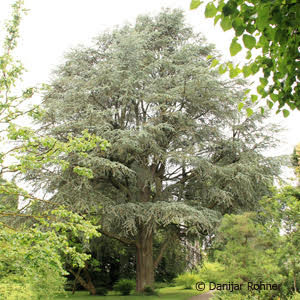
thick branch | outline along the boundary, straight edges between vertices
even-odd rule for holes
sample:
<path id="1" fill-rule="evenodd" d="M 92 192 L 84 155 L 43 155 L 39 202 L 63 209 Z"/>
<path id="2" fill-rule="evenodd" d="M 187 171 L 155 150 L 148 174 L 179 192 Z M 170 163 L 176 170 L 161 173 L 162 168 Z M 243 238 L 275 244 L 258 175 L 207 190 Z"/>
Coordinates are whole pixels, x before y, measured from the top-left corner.
<path id="1" fill-rule="evenodd" d="M 116 189 L 121 190 L 131 199 L 133 199 L 133 196 L 129 189 L 129 188 L 119 182 L 120 181 L 115 180 L 111 175 L 110 178 L 109 177 L 111 183 Z"/>
<path id="2" fill-rule="evenodd" d="M 87 290 L 89 290 L 89 287 L 87 282 L 80 276 L 80 272 L 75 273 L 72 269 L 67 269 L 68 271 L 69 272 L 74 275 L 75 279 L 76 280 Z"/>
<path id="3" fill-rule="evenodd" d="M 108 232 L 102 229 L 98 229 L 98 231 L 102 234 L 106 236 L 117 240 L 122 243 L 126 245 L 135 245 L 135 242 L 132 240 L 127 239 L 122 237 L 120 237 L 110 232 Z"/>
<path id="4" fill-rule="evenodd" d="M 196 172 L 193 171 L 195 170 L 191 170 L 189 175 L 183 177 L 177 182 L 173 184 L 167 186 L 162 192 L 163 193 L 169 190 L 173 190 L 176 186 L 183 184 L 190 179 L 196 176 Z M 182 176 L 182 174 L 179 175 Z"/>
<path id="5" fill-rule="evenodd" d="M 170 240 L 168 239 L 170 238 L 166 238 L 166 239 L 163 243 L 161 247 L 158 255 L 154 262 L 153 267 L 154 265 L 154 271 L 158 266 L 158 265 L 160 262 L 162 258 L 165 251 L 166 250 Z"/>

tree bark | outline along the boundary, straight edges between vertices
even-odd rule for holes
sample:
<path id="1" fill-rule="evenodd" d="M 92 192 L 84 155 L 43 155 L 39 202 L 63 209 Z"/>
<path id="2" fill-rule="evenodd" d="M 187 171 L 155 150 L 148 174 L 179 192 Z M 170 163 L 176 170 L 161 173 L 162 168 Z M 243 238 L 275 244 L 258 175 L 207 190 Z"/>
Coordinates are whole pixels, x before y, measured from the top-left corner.
<path id="1" fill-rule="evenodd" d="M 91 295 L 96 295 L 96 290 L 91 278 L 91 277 L 87 269 L 87 267 L 84 268 L 84 273 L 87 279 L 87 283 L 88 289 Z"/>
<path id="2" fill-rule="evenodd" d="M 75 279 L 73 285 L 72 291 L 72 295 L 74 295 L 76 290 L 77 280 L 78 282 L 78 276 L 79 276 L 82 269 L 78 269 L 77 273 L 75 275 Z"/>
<path id="3" fill-rule="evenodd" d="M 154 283 L 154 273 L 153 250 L 153 232 L 147 234 L 146 229 L 142 228 L 139 232 L 137 236 L 136 249 L 136 292 L 143 292 L 145 286 L 149 286 L 153 287 Z"/>
<path id="4" fill-rule="evenodd" d="M 71 269 L 69 269 L 67 270 L 75 276 L 75 280 L 77 280 L 85 289 L 89 291 L 91 295 L 96 295 L 96 290 L 91 280 L 90 275 L 88 278 L 88 282 L 85 281 L 79 274 L 80 273 L 76 273 Z"/>

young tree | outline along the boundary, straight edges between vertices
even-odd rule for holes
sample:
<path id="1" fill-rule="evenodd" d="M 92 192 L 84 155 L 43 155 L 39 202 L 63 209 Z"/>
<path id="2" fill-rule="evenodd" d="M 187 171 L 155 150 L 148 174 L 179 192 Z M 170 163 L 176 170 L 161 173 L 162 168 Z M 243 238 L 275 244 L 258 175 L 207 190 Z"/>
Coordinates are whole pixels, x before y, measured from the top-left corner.
<path id="1" fill-rule="evenodd" d="M 204 15 L 208 18 L 213 18 L 216 25 L 220 20 L 220 25 L 224 31 L 234 29 L 235 35 L 230 46 L 230 52 L 232 57 L 242 50 L 241 40 L 248 51 L 246 59 L 250 61 L 241 68 L 230 66 L 231 74 L 237 75 L 242 72 L 245 77 L 256 74 L 261 70 L 263 73 L 257 91 L 263 99 L 267 97 L 267 103 L 271 109 L 274 103 L 279 103 L 279 110 L 286 104 L 292 109 L 300 109 L 299 68 L 299 51 L 300 37 L 299 33 L 300 21 L 300 3 L 296 0 L 277 0 L 273 1 L 255 0 L 230 0 L 225 2 L 224 0 L 214 0 L 207 3 Z M 196 0 L 192 0 L 190 6 L 192 10 L 196 8 L 204 1 Z M 228 68 L 226 64 L 219 67 L 220 72 L 225 72 Z M 252 55 L 255 54 L 254 49 L 260 49 L 261 53 L 252 58 Z M 284 116 L 288 116 L 288 110 L 283 109 Z"/>
<path id="2" fill-rule="evenodd" d="M 242 86 L 232 81 L 222 82 L 215 71 L 210 70 L 205 57 L 214 51 L 201 36 L 193 34 L 192 29 L 185 26 L 182 11 L 163 11 L 154 18 L 146 16 L 138 17 L 134 26 L 130 25 L 99 36 L 92 48 L 77 48 L 67 54 L 65 63 L 60 66 L 44 98 L 46 112 L 42 124 L 45 131 L 60 141 L 65 141 L 70 133 L 75 137 L 86 128 L 90 133 L 101 136 L 110 142 L 110 148 L 105 152 L 100 149 L 91 149 L 86 157 L 79 157 L 75 152 L 65 156 L 69 166 L 64 170 L 56 168 L 42 172 L 28 174 L 28 178 L 35 182 L 37 189 L 42 188 L 53 194 L 51 201 L 67 205 L 74 210 L 89 214 L 101 220 L 101 232 L 107 236 L 136 247 L 136 265 L 137 291 L 142 291 L 146 285 L 153 285 L 154 271 L 158 265 L 168 244 L 174 239 L 191 238 L 201 235 L 205 235 L 213 229 L 221 213 L 253 207 L 260 197 L 267 192 L 267 188 L 277 170 L 272 161 L 261 155 L 261 151 L 274 143 L 271 132 L 263 123 L 263 117 L 259 115 L 248 117 L 236 112 L 235 105 L 243 95 Z M 157 254 L 153 257 L 153 238 L 157 232 L 164 232 L 165 240 Z M 92 169 L 91 178 L 81 177 L 74 173 L 73 165 Z"/>
<path id="3" fill-rule="evenodd" d="M 12 15 L 6 26 L 6 35 L 3 45 L 3 51 L 0 55 L 0 139 L 1 144 L 0 155 L 0 254 L 1 258 L 0 267 L 0 299 L 49 299 L 62 290 L 64 281 L 63 256 L 75 266 L 82 266 L 89 257 L 86 253 L 80 251 L 68 240 L 66 231 L 70 232 L 76 237 L 80 236 L 83 241 L 87 241 L 93 236 L 99 236 L 97 228 L 80 216 L 61 209 L 54 210 L 52 205 L 48 201 L 38 198 L 19 186 L 17 180 L 3 180 L 5 173 L 15 174 L 22 173 L 29 169 L 37 169 L 41 172 L 43 168 L 50 164 L 63 168 L 66 164 L 61 156 L 66 153 L 77 152 L 84 156 L 84 152 L 99 146 L 104 149 L 107 143 L 98 137 L 93 136 L 85 132 L 77 138 L 68 137 L 67 142 L 59 142 L 52 137 L 42 136 L 29 127 L 18 126 L 19 117 L 27 118 L 31 116 L 40 117 L 42 113 L 36 108 L 24 109 L 24 108 L 36 89 L 30 88 L 18 94 L 17 84 L 21 77 L 23 70 L 22 64 L 14 59 L 13 53 L 17 45 L 20 22 L 24 12 L 23 1 L 19 0 L 12 4 Z M 33 209 L 39 201 L 45 205 L 49 205 L 52 209 L 46 212 L 34 214 Z M 89 175 L 89 169 L 82 169 L 78 168 L 74 170 L 84 175 Z"/>
<path id="4" fill-rule="evenodd" d="M 282 230 L 282 240 L 280 244 L 278 256 L 278 265 L 280 266 L 281 272 L 285 277 L 285 288 L 289 293 L 292 291 L 296 293 L 300 291 L 300 261 L 299 257 L 300 239 L 300 187 L 295 187 L 287 186 L 279 190 L 274 189 L 272 197 L 266 197 L 261 201 L 262 207 L 260 214 L 266 219 L 265 226 L 270 232 L 276 228 Z"/>
<path id="5" fill-rule="evenodd" d="M 207 263 L 200 272 L 204 278 L 216 278 L 216 283 L 233 283 L 240 288 L 229 287 L 220 292 L 214 294 L 213 299 L 244 299 L 256 299 L 257 295 L 261 299 L 268 299 L 284 295 L 283 288 L 284 277 L 280 271 L 280 266 L 278 258 L 282 241 L 278 227 L 270 229 L 264 226 L 258 222 L 257 213 L 249 212 L 239 215 L 225 215 L 216 233 L 215 246 L 220 248 L 214 252 L 216 262 L 212 263 Z M 275 286 L 271 288 L 272 284 L 277 284 Z"/>

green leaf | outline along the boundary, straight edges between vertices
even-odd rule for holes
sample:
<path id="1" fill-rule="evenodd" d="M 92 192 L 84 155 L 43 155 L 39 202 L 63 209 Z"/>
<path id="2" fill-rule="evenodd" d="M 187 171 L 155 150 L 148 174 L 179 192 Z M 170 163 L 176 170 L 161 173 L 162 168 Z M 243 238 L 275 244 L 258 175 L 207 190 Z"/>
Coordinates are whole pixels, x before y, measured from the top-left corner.
<path id="1" fill-rule="evenodd" d="M 256 102 L 258 98 L 258 96 L 253 94 L 252 93 L 251 98 L 252 103 Z"/>
<path id="2" fill-rule="evenodd" d="M 233 19 L 232 24 L 233 27 L 236 33 L 236 36 L 241 36 L 239 35 L 243 34 L 244 30 L 245 30 L 244 23 L 242 18 L 237 17 Z"/>
<path id="3" fill-rule="evenodd" d="M 253 112 L 253 110 L 251 108 L 247 108 L 246 111 L 247 111 L 247 115 L 248 117 L 252 116 Z"/>
<path id="4" fill-rule="evenodd" d="M 243 74 L 245 78 L 251 75 L 252 73 L 251 68 L 249 66 L 245 65 L 244 67 L 243 65 L 243 70 L 242 68 Z"/>
<path id="5" fill-rule="evenodd" d="M 232 28 L 232 23 L 230 18 L 228 17 L 224 17 L 221 22 L 220 24 L 224 32 L 225 31 L 226 31 Z"/>
<path id="6" fill-rule="evenodd" d="M 250 50 L 248 51 L 247 52 L 246 59 L 250 59 L 252 56 L 252 54 Z"/>
<path id="7" fill-rule="evenodd" d="M 238 105 L 238 111 L 241 111 L 244 106 L 244 103 L 240 102 Z"/>
<path id="8" fill-rule="evenodd" d="M 252 72 L 252 74 L 256 74 L 259 70 L 259 67 L 257 63 L 252 63 L 250 67 Z"/>
<path id="9" fill-rule="evenodd" d="M 258 40 L 257 46 L 262 47 L 267 46 L 269 45 L 269 41 L 266 36 L 262 34 L 259 39 L 259 42 Z"/>
<path id="10" fill-rule="evenodd" d="M 261 114 L 264 115 L 264 108 L 262 107 L 260 107 Z"/>
<path id="11" fill-rule="evenodd" d="M 219 75 L 220 73 L 221 75 L 225 73 L 227 70 L 227 66 L 225 64 L 221 64 L 223 65 L 220 65 L 218 71 L 219 71 Z"/>
<path id="12" fill-rule="evenodd" d="M 235 56 L 236 54 L 242 50 L 242 46 L 238 43 L 236 38 L 235 37 L 232 41 L 231 45 L 230 46 L 230 52 L 231 56 Z"/>
<path id="13" fill-rule="evenodd" d="M 212 55 L 208 55 L 206 58 L 206 60 L 209 60 L 214 57 Z"/>
<path id="14" fill-rule="evenodd" d="M 246 26 L 246 31 L 251 34 L 255 32 L 255 26 L 248 23 L 247 28 Z"/>
<path id="15" fill-rule="evenodd" d="M 216 66 L 219 62 L 217 59 L 214 59 L 211 64 L 210 68 L 212 68 Z"/>
<path id="16" fill-rule="evenodd" d="M 258 87 L 257 85 L 257 92 L 261 95 L 265 94 L 264 93 L 264 86 L 263 85 L 259 85 Z"/>
<path id="17" fill-rule="evenodd" d="M 220 19 L 221 19 L 222 15 L 218 15 L 216 16 L 215 16 L 214 20 L 214 24 L 215 26 Z"/>
<path id="18" fill-rule="evenodd" d="M 238 67 L 234 67 L 236 68 L 231 68 L 229 74 L 231 79 L 232 78 L 233 78 L 239 75 L 241 71 Z"/>
<path id="19" fill-rule="evenodd" d="M 268 84 L 268 80 L 266 78 L 262 77 L 259 78 L 259 79 L 261 83 L 261 85 L 266 86 Z"/>
<path id="20" fill-rule="evenodd" d="M 217 9 L 213 3 L 211 2 L 207 4 L 205 10 L 205 17 L 207 18 L 211 18 L 215 16 L 218 10 Z"/>
<path id="21" fill-rule="evenodd" d="M 200 1 L 201 0 L 192 0 L 190 4 L 190 8 L 191 10 L 195 9 L 204 2 Z"/>
<path id="22" fill-rule="evenodd" d="M 269 26 L 269 6 L 267 5 L 260 5 L 262 6 L 258 6 L 257 13 L 258 15 L 256 19 L 256 25 L 259 30 L 262 31 L 267 27 Z"/>
<path id="23" fill-rule="evenodd" d="M 252 36 L 247 34 L 244 34 L 243 37 L 243 42 L 246 48 L 250 49 L 251 50 L 254 46 L 255 48 L 256 43 L 256 39 Z"/>
<path id="24" fill-rule="evenodd" d="M 272 110 L 272 108 L 274 104 L 272 101 L 268 100 L 267 99 L 267 104 L 270 110 L 271 108 Z"/>
<path id="25" fill-rule="evenodd" d="M 277 99 L 279 98 L 277 94 L 272 93 L 270 96 L 271 98 L 274 102 L 279 100 Z"/>
<path id="26" fill-rule="evenodd" d="M 283 110 L 283 114 L 285 118 L 289 116 L 290 112 L 288 110 L 284 109 Z"/>

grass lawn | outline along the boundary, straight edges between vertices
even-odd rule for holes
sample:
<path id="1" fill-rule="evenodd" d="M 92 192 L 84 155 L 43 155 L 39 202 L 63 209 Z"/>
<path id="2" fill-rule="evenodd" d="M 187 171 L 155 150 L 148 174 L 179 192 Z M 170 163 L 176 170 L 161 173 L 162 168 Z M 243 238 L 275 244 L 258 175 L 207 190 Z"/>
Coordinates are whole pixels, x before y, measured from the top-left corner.
<path id="1" fill-rule="evenodd" d="M 76 292 L 74 296 L 69 293 L 65 296 L 57 297 L 56 300 L 113 300 L 137 300 L 141 299 L 150 300 L 186 300 L 195 295 L 199 295 L 201 292 L 194 290 L 185 290 L 180 287 L 168 287 L 166 288 L 162 288 L 158 290 L 158 296 L 143 296 L 134 294 L 127 296 L 122 296 L 114 292 L 109 292 L 107 296 L 90 296 L 88 292 Z"/>

